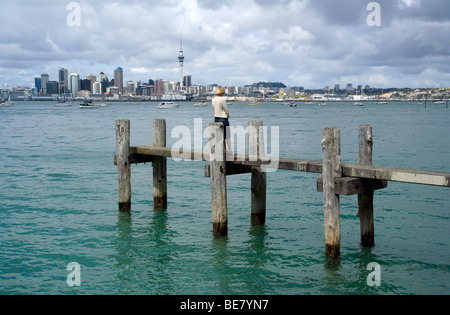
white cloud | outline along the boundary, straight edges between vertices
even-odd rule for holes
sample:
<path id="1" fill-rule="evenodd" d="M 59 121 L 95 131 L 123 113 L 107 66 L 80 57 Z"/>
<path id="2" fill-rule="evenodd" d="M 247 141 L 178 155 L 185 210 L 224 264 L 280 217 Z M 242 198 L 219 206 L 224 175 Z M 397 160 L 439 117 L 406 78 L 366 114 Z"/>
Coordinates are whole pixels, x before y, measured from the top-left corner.
<path id="1" fill-rule="evenodd" d="M 382 10 L 382 27 L 370 27 L 366 25 L 367 5 L 359 0 L 282 0 L 276 1 L 254 0 L 226 0 L 219 2 L 211 0 L 158 1 L 116 0 L 105 2 L 79 1 L 81 8 L 81 27 L 68 27 L 66 4 L 55 0 L 40 2 L 28 0 L 16 1 L 4 0 L 0 14 L 2 33 L 0 40 L 0 83 L 10 81 L 27 83 L 34 81 L 29 73 L 42 73 L 48 69 L 51 77 L 56 78 L 58 67 L 64 66 L 75 72 L 79 69 L 81 75 L 103 71 L 111 78 L 117 65 L 124 68 L 125 80 L 178 79 L 178 53 L 180 36 L 182 32 L 185 57 L 185 73 L 192 74 L 193 82 L 241 85 L 264 80 L 281 81 L 290 86 L 321 87 L 338 83 L 345 84 L 351 79 L 354 84 L 387 85 L 411 85 L 421 81 L 436 85 L 449 85 L 450 61 L 450 39 L 442 35 L 450 32 L 450 19 L 444 12 L 449 0 L 431 0 L 426 4 L 419 0 L 379 0 Z M 434 69 L 431 73 L 425 69 Z"/>

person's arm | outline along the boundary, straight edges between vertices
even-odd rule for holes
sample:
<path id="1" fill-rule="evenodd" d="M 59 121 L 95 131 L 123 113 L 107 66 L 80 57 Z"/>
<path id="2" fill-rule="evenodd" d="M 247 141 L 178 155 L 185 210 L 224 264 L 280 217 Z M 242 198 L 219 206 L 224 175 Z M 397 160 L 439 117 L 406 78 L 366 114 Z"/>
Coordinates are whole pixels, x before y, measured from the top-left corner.
<path id="1" fill-rule="evenodd" d="M 230 115 L 229 110 L 227 104 L 227 102 L 224 98 L 222 104 L 223 110 L 226 114 L 228 119 L 229 117 L 230 119 Z"/>

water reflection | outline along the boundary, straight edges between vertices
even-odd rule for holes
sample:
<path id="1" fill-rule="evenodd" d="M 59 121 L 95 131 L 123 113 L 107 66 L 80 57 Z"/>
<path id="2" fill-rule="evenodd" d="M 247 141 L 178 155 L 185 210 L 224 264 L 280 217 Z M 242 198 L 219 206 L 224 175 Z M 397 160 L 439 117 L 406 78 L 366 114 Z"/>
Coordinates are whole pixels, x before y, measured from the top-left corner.
<path id="1" fill-rule="evenodd" d="M 248 232 L 248 239 L 235 245 L 233 237 L 214 237 L 211 244 L 213 252 L 211 262 L 216 278 L 216 284 L 221 294 L 265 294 L 271 291 L 271 280 L 275 275 L 266 269 L 267 263 L 271 260 L 268 251 L 266 238 L 268 234 L 265 226 L 251 226 Z"/>
<path id="2" fill-rule="evenodd" d="M 172 294 L 175 285 L 169 270 L 175 258 L 176 252 L 172 243 L 172 239 L 175 235 L 173 231 L 168 228 L 168 214 L 164 211 L 154 212 L 149 223 L 147 223 L 141 218 L 134 220 L 131 213 L 123 212 L 119 212 L 117 225 L 118 231 L 117 236 L 113 241 L 115 252 L 112 256 L 112 258 L 116 273 L 114 277 L 116 288 L 118 294 Z"/>
<path id="3" fill-rule="evenodd" d="M 232 253 L 231 252 L 228 246 L 229 241 L 228 237 L 224 236 L 217 236 L 212 238 L 211 247 L 212 245 L 213 255 L 211 261 L 213 269 L 217 278 L 217 285 L 221 294 L 226 294 L 226 292 L 232 292 L 231 287 L 233 280 L 232 276 L 233 272 L 233 268 L 227 263 Z"/>

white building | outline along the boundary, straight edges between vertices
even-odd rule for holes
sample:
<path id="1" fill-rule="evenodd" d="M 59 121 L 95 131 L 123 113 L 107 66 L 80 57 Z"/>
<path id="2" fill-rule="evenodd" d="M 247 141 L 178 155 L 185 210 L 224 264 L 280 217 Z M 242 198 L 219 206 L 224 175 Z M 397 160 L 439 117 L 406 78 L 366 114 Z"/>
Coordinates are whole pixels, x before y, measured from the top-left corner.
<path id="1" fill-rule="evenodd" d="M 79 74 L 75 73 L 70 74 L 69 87 L 71 93 L 73 97 L 76 97 L 77 92 L 80 91 L 80 78 Z"/>
<path id="2" fill-rule="evenodd" d="M 93 94 L 102 94 L 102 86 L 101 82 L 94 82 L 93 85 Z"/>

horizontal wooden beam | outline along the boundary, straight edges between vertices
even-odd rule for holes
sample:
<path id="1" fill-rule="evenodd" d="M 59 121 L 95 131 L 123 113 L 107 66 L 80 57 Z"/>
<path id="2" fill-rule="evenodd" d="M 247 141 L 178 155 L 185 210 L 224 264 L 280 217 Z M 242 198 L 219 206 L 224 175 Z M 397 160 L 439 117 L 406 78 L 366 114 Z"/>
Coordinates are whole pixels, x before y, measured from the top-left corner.
<path id="1" fill-rule="evenodd" d="M 388 182 L 384 180 L 379 180 L 359 178 L 345 177 L 335 178 L 335 188 L 336 194 L 348 196 L 363 193 L 367 193 L 372 191 L 386 188 L 388 186 Z M 317 192 L 323 192 L 323 178 L 322 176 L 317 179 Z"/>
<path id="2" fill-rule="evenodd" d="M 377 179 L 391 181 L 410 183 L 429 185 L 437 186 L 450 187 L 450 173 L 442 172 L 415 170 L 395 168 L 372 166 L 349 164 L 342 164 L 343 176 L 373 179 Z"/>
<path id="3" fill-rule="evenodd" d="M 342 177 L 349 177 L 373 179 L 438 186 L 450 187 L 450 173 L 396 168 L 374 166 L 342 163 Z M 184 158 L 190 160 L 209 161 L 209 152 L 205 151 L 183 150 L 177 151 L 174 157 L 171 148 L 167 148 L 151 146 L 137 146 L 135 147 L 130 147 L 130 153 L 134 154 Z M 315 173 L 321 174 L 323 161 L 300 160 L 296 159 L 278 158 L 278 169 Z M 265 165 L 269 165 L 271 161 L 265 163 L 246 154 L 236 154 L 226 163 L 259 167 Z"/>
<path id="4" fill-rule="evenodd" d="M 252 172 L 252 166 L 244 165 L 238 165 L 226 162 L 226 176 L 234 175 L 247 174 Z M 205 165 L 204 168 L 205 173 L 205 177 L 209 178 L 210 176 L 210 165 Z"/>

